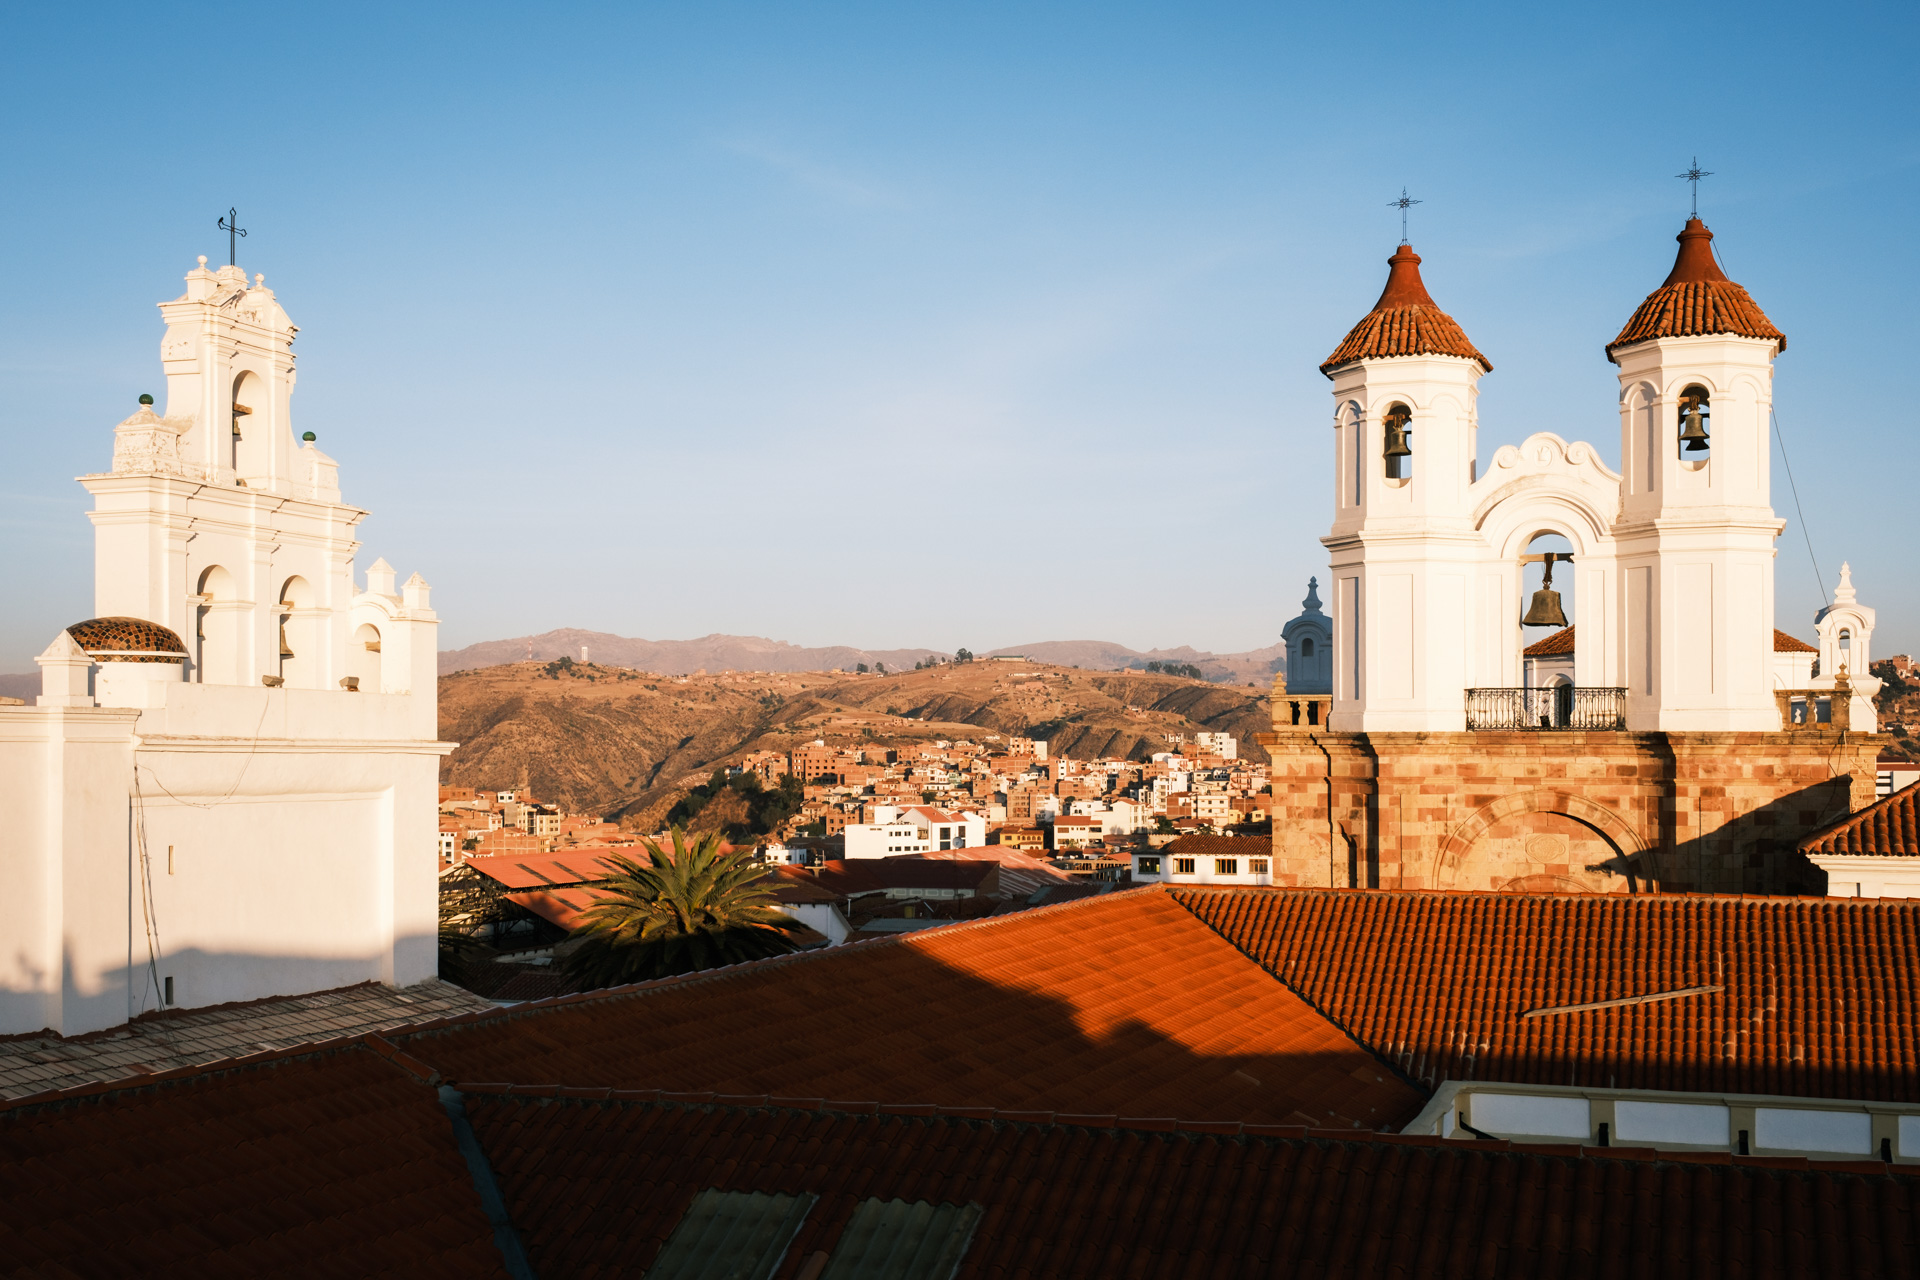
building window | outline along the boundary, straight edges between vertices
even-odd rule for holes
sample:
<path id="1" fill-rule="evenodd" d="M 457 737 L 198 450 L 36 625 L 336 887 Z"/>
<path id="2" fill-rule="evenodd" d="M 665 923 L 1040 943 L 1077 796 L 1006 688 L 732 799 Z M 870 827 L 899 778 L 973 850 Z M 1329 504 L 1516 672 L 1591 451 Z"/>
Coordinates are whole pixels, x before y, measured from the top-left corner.
<path id="1" fill-rule="evenodd" d="M 1269 874 L 1269 859 L 1249 859 L 1249 873 L 1256 875 L 1264 875 Z"/>
<path id="2" fill-rule="evenodd" d="M 1160 875 L 1160 857 L 1143 857 L 1138 860 L 1138 873 L 1144 875 Z"/>
<path id="3" fill-rule="evenodd" d="M 1192 858 L 1175 858 L 1174 863 L 1174 874 L 1195 874 L 1195 866 L 1196 860 Z"/>
<path id="4" fill-rule="evenodd" d="M 1303 658 L 1310 659 L 1314 656 L 1315 652 L 1314 640 L 1309 637 L 1302 640 L 1301 653 Z"/>
<path id="5" fill-rule="evenodd" d="M 1234 875 L 1238 873 L 1238 859 L 1215 859 L 1215 875 Z"/>

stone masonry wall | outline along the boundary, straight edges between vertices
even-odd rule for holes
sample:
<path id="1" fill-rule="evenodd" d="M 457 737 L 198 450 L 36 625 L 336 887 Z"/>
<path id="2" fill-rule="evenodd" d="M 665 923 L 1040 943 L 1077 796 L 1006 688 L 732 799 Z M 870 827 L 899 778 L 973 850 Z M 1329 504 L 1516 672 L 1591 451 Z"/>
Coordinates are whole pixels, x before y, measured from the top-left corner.
<path id="1" fill-rule="evenodd" d="M 1802 836 L 1873 801 L 1880 736 L 1828 730 L 1773 733 L 1606 733 L 1602 732 L 1330 733 L 1293 731 L 1259 735 L 1273 761 L 1273 883 L 1284 885 L 1568 892 L 1680 892 L 1825 893 L 1824 876 L 1794 850 Z"/>

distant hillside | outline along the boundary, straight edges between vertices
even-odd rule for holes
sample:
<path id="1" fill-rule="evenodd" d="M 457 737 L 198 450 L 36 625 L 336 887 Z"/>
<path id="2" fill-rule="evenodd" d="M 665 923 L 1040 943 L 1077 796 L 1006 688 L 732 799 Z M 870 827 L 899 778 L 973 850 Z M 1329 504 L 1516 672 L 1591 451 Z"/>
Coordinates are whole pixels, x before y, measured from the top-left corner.
<path id="1" fill-rule="evenodd" d="M 601 665 L 562 668 L 525 662 L 443 675 L 439 684 L 441 737 L 460 746 L 443 764 L 443 782 L 486 788 L 510 787 L 524 775 L 537 796 L 572 809 L 639 821 L 642 825 L 718 763 L 761 748 L 781 750 L 818 738 L 835 745 L 900 745 L 989 734 L 1044 737 L 1059 755 L 1143 757 L 1166 748 L 1166 735 L 1222 730 L 1244 739 L 1269 727 L 1264 680 L 1253 688 L 1161 675 L 1081 670 L 1037 663 L 973 662 L 885 676 L 758 672 L 653 679 Z"/>
<path id="2" fill-rule="evenodd" d="M 909 670 L 917 663 L 933 658 L 951 658 L 951 653 L 925 648 L 868 650 L 844 646 L 804 647 L 765 638 L 715 634 L 687 641 L 653 641 L 574 629 L 562 629 L 531 637 L 483 642 L 438 654 L 438 670 L 443 674 L 531 660 L 545 662 L 565 656 L 580 661 L 583 646 L 593 662 L 667 675 L 730 671 L 786 672 L 852 670 L 859 664 L 884 664 L 889 671 Z M 1187 647 L 1141 652 L 1110 642 L 1085 640 L 1043 642 L 993 651 L 1002 654 L 1021 654 L 1042 662 L 1091 670 L 1141 670 L 1151 661 L 1192 664 L 1209 680 L 1266 685 L 1283 663 L 1284 644 L 1237 654 L 1216 654 Z"/>
<path id="3" fill-rule="evenodd" d="M 1186 646 L 1140 652 L 1108 641 L 1046 641 L 1024 646 L 1012 646 L 993 653 L 1019 654 L 1038 661 L 1093 670 L 1141 670 L 1151 661 L 1198 666 L 1204 678 L 1242 684 L 1252 682 L 1264 688 L 1284 665 L 1285 644 L 1281 643 L 1243 653 L 1216 654 Z"/>
<path id="4" fill-rule="evenodd" d="M 529 660 L 545 662 L 565 656 L 580 661 L 582 647 L 587 647 L 592 662 L 675 676 L 701 671 L 750 671 L 783 672 L 852 670 L 860 663 L 883 663 L 891 670 L 909 668 L 929 658 L 953 655 L 929 649 L 865 650 L 844 646 L 804 647 L 765 638 L 715 634 L 686 641 L 654 641 L 575 629 L 561 629 L 531 637 L 483 642 L 438 654 L 438 670 L 443 674 Z"/>
<path id="5" fill-rule="evenodd" d="M 25 699 L 29 701 L 38 696 L 42 688 L 42 677 L 39 672 L 28 674 L 0 675 L 0 697 L 15 697 Z"/>

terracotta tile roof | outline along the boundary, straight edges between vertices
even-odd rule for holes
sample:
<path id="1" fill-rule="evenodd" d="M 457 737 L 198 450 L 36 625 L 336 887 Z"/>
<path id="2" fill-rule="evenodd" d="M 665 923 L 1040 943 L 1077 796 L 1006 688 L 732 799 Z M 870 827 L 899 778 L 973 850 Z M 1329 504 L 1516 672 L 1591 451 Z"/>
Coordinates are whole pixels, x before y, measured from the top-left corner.
<path id="1" fill-rule="evenodd" d="M 1690 219 L 1678 237 L 1680 248 L 1672 271 L 1662 286 L 1645 299 L 1616 338 L 1605 349 L 1610 361 L 1617 349 L 1656 338 L 1718 334 L 1729 334 L 1776 341 L 1776 351 L 1784 351 L 1787 337 L 1766 317 L 1744 288 L 1724 275 L 1711 249 L 1712 234 L 1697 217 Z"/>
<path id="2" fill-rule="evenodd" d="M 1575 626 L 1568 626 L 1524 648 L 1523 655 L 1530 657 L 1563 656 L 1575 653 Z"/>
<path id="3" fill-rule="evenodd" d="M 1778 629 L 1773 630 L 1773 651 L 1777 653 L 1789 652 L 1798 653 L 1818 653 L 1818 649 Z"/>
<path id="4" fill-rule="evenodd" d="M 868 1200 L 980 1205 L 984 1210 L 956 1277 L 1342 1277 L 1625 1276 L 1710 1278 L 1905 1275 L 1920 1252 L 1920 1174 L 1864 1164 L 1814 1169 L 1803 1162 L 1411 1138 L 1233 1125 L 1202 1131 L 1116 1117 L 916 1113 L 745 1098 L 679 1101 L 474 1093 L 464 1101 L 538 1276 L 638 1275 L 650 1265 L 697 1195 L 707 1190 L 817 1196 L 774 1275 L 788 1279 L 819 1253 L 836 1257 L 857 1206 Z"/>
<path id="5" fill-rule="evenodd" d="M 1357 1039 L 1419 1080 L 1458 1079 L 1920 1101 L 1920 900 L 1790 899 L 1692 895 L 1553 895 L 1315 890 L 1211 890 L 1177 889 L 1173 895 Z M 1603 1010 L 1525 1018 L 1528 1011 L 1711 985 L 1725 990 Z"/>
<path id="6" fill-rule="evenodd" d="M 578 853 L 545 855 L 511 853 L 471 857 L 463 863 L 477 873 L 507 888 L 519 890 L 538 890 L 553 886 L 570 885 L 607 879 L 613 872 L 612 866 L 602 858 L 582 852 Z M 644 849 L 621 850 L 622 854 L 646 866 L 648 860 Z"/>
<path id="7" fill-rule="evenodd" d="M 979 1205 L 982 1209 L 955 1276 L 1302 1276 L 1648 1275 L 1696 1278 L 1908 1275 L 1920 1246 L 1920 1175 L 1901 1166 L 1466 1141 L 1256 1123 L 713 1094 L 485 1084 L 439 1090 L 428 1066 L 382 1042 L 369 1040 L 0 1109 L 0 1216 L 9 1273 L 50 1276 L 195 1275 L 502 1277 L 502 1238 L 542 1276 L 640 1276 L 703 1190 L 815 1196 L 774 1274 L 788 1280 L 824 1253 L 847 1262 L 847 1228 L 860 1204 L 893 1202 Z M 470 1166 L 441 1099 L 453 1100 L 474 1138 Z M 490 1220 L 475 1177 L 499 1189 L 498 1227 Z"/>
<path id="8" fill-rule="evenodd" d="M 1398 1128 L 1418 1112 L 1425 1099 L 1166 894 L 1148 889 L 844 946 L 539 1006 L 409 1036 L 405 1049 L 455 1080 L 789 1093 L 804 1081 L 807 1093 L 887 1102 L 1179 1116 L 1200 1119 Z"/>
<path id="9" fill-rule="evenodd" d="M 370 982 L 333 990 L 142 1016 L 120 1028 L 68 1039 L 50 1032 L 0 1039 L 0 1098 L 17 1098 L 92 1083 L 127 1079 L 152 1073 L 224 1060 L 270 1048 L 283 1048 L 444 1019 L 491 1008 L 486 1000 L 437 977 L 402 990 Z"/>
<path id="10" fill-rule="evenodd" d="M 1000 864 L 999 897 L 1011 901 L 1024 901 L 1041 889 L 1071 883 L 1072 878 L 1056 869 L 1046 861 L 1008 845 L 990 845 L 943 851 L 929 851 L 919 856 L 926 858 L 956 861 L 994 861 Z"/>
<path id="11" fill-rule="evenodd" d="M 506 1277 L 468 1168 L 454 1144 L 447 1115 L 432 1090 L 365 1048 L 347 1048 L 247 1069 L 211 1072 L 106 1094 L 0 1111 L 0 1231 L 7 1241 L 4 1271 L 17 1276 Z"/>
<path id="12" fill-rule="evenodd" d="M 1799 850 L 1807 854 L 1842 856 L 1920 856 L 1920 782 L 1907 786 L 1863 810 L 1816 833 L 1800 843 Z"/>
<path id="13" fill-rule="evenodd" d="M 1244 857 L 1268 856 L 1271 852 L 1271 840 L 1264 837 L 1239 837 L 1195 834 L 1180 836 L 1155 852 L 1162 856 Z"/>
<path id="14" fill-rule="evenodd" d="M 1373 309 L 1354 326 L 1319 369 L 1328 376 L 1338 367 L 1365 359 L 1399 356 L 1439 355 L 1473 359 L 1488 373 L 1492 368 L 1490 361 L 1475 348 L 1457 322 L 1435 304 L 1425 288 L 1418 268 L 1422 259 L 1403 243 L 1389 260 L 1389 279 Z"/>
<path id="15" fill-rule="evenodd" d="M 501 895 L 505 900 L 521 907 L 563 929 L 572 931 L 582 912 L 602 895 L 586 888 L 518 891 Z"/>

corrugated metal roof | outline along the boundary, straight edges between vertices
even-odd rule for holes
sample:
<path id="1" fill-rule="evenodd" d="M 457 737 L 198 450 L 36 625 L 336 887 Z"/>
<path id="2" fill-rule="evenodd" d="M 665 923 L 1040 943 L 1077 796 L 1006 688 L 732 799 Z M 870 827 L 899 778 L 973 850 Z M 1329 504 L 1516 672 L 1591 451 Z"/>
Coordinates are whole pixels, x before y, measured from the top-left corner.
<path id="1" fill-rule="evenodd" d="M 647 1274 L 647 1280 L 767 1280 L 780 1263 L 817 1197 L 809 1193 L 777 1194 L 710 1189 L 697 1194 Z"/>
<path id="2" fill-rule="evenodd" d="M 863 1201 L 855 1210 L 831 1256 L 821 1280 L 951 1280 L 965 1254 L 983 1211 L 979 1205 L 933 1204 L 927 1201 L 883 1200 L 872 1198 Z"/>

